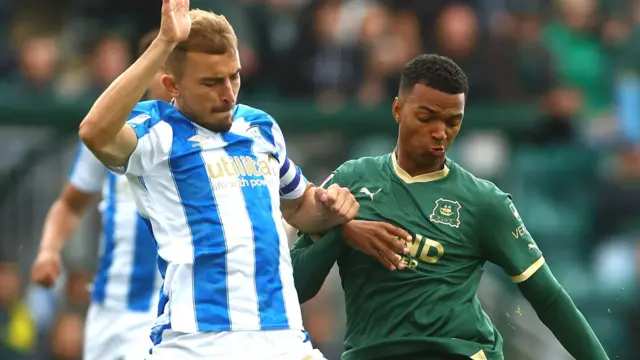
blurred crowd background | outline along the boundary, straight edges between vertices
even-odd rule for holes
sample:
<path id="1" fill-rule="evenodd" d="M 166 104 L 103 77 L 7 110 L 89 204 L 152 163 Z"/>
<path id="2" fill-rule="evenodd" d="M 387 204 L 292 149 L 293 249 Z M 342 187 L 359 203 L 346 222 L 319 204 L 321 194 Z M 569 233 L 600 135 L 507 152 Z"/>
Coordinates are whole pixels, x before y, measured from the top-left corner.
<path id="1" fill-rule="evenodd" d="M 522 216 L 554 272 L 594 328 L 612 359 L 640 359 L 640 309 L 638 305 L 640 205 L 640 0 L 614 0 L 191 0 L 191 6 L 225 14 L 239 34 L 243 84 L 239 100 L 270 112 L 279 121 L 287 138 L 290 155 L 310 179 L 319 181 L 346 159 L 392 151 L 397 133 L 390 111 L 402 66 L 415 55 L 427 52 L 449 56 L 462 66 L 470 80 L 470 91 L 463 129 L 449 156 L 476 174 L 489 179 L 512 194 Z M 100 222 L 95 212 L 88 215 L 65 253 L 65 274 L 54 290 L 47 290 L 30 285 L 28 272 L 37 250 L 44 216 L 65 182 L 77 142 L 76 128 L 94 99 L 135 59 L 137 40 L 159 24 L 160 0 L 0 0 L 0 265 L 0 359 L 80 360 L 88 292 L 99 248 L 98 237 Z M 569 358 L 501 270 L 488 264 L 479 296 L 486 311 L 504 336 L 506 360 L 561 359 Z M 318 297 L 304 305 L 305 323 L 316 344 L 329 359 L 339 359 L 344 322 L 342 292 L 337 274 L 332 274 Z"/>

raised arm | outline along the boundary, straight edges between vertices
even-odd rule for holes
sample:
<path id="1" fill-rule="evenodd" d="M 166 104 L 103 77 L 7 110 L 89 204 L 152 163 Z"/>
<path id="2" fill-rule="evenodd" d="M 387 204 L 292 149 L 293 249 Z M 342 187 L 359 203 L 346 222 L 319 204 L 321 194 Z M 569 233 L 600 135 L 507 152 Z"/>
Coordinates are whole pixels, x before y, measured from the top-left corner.
<path id="1" fill-rule="evenodd" d="M 483 213 L 489 217 L 482 222 L 485 232 L 481 244 L 485 257 L 490 261 L 502 267 L 519 287 L 522 293 L 531 304 L 539 318 L 549 329 L 568 352 L 578 360 L 603 360 L 608 358 L 602 346 L 584 317 L 574 304 L 569 296 L 556 280 L 546 264 L 541 252 L 527 230 L 509 196 L 503 193 L 498 193 L 490 200 L 491 204 Z"/>
<path id="2" fill-rule="evenodd" d="M 79 132 L 80 138 L 102 163 L 108 166 L 116 167 L 126 165 L 129 157 L 136 148 L 138 138 L 134 130 L 124 124 L 137 102 L 141 99 L 155 75 L 177 44 L 187 38 L 191 27 L 191 21 L 189 17 L 189 0 L 163 0 L 161 27 L 159 35 L 140 58 L 110 85 L 97 100 L 80 125 Z"/>

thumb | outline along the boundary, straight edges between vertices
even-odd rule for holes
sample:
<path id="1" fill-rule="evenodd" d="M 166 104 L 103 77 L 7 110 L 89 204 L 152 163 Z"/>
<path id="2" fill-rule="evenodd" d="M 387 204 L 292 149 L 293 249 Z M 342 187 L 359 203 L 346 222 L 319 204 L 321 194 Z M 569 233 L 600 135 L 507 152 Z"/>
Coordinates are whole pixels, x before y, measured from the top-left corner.
<path id="1" fill-rule="evenodd" d="M 316 187 L 314 190 L 314 197 L 316 201 L 321 201 L 319 202 L 325 203 L 327 200 L 326 190 L 320 187 Z"/>

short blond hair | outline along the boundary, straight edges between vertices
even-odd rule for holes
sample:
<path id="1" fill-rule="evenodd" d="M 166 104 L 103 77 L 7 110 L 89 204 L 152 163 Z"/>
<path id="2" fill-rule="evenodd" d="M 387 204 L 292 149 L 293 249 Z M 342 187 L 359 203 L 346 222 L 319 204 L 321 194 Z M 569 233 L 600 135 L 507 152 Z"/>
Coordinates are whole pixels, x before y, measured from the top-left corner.
<path id="1" fill-rule="evenodd" d="M 237 51 L 237 37 L 231 25 L 228 21 L 225 16 L 198 9 L 195 9 L 188 12 L 192 22 L 190 32 L 187 40 L 180 42 L 174 49 L 165 62 L 164 66 L 167 73 L 171 73 L 180 77 L 185 57 L 188 52 L 193 52 L 220 55 Z"/>

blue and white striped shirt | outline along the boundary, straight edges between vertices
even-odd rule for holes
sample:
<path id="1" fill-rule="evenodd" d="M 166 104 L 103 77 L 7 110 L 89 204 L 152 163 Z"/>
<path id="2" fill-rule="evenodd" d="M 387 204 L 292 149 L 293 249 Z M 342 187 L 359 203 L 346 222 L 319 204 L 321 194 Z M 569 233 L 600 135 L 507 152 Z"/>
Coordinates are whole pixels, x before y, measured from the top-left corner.
<path id="1" fill-rule="evenodd" d="M 162 281 L 157 268 L 157 254 L 155 242 L 144 220 L 138 213 L 129 189 L 129 185 L 126 177 L 116 175 L 108 171 L 83 144 L 80 144 L 69 180 L 71 184 L 79 190 L 88 194 L 102 192 L 102 199 L 99 208 L 102 218 L 101 249 L 97 271 L 93 284 L 92 301 L 110 308 L 143 312 L 148 312 L 156 306 L 156 301 Z"/>
<path id="2" fill-rule="evenodd" d="M 284 137 L 275 120 L 265 112 L 243 105 L 235 106 L 231 131 L 224 133 L 214 133 L 188 120 L 173 105 L 160 101 L 148 101 L 137 104 L 127 123 L 137 132 L 138 143 L 124 171 L 129 180 L 141 214 L 150 221 L 158 247 L 160 270 L 165 280 L 159 307 L 159 315 L 152 336 L 157 344 L 164 329 L 187 333 L 217 331 L 303 329 L 298 297 L 295 289 L 287 239 L 280 209 L 280 199 L 300 198 L 306 189 L 307 182 L 300 170 L 287 156 Z"/>

